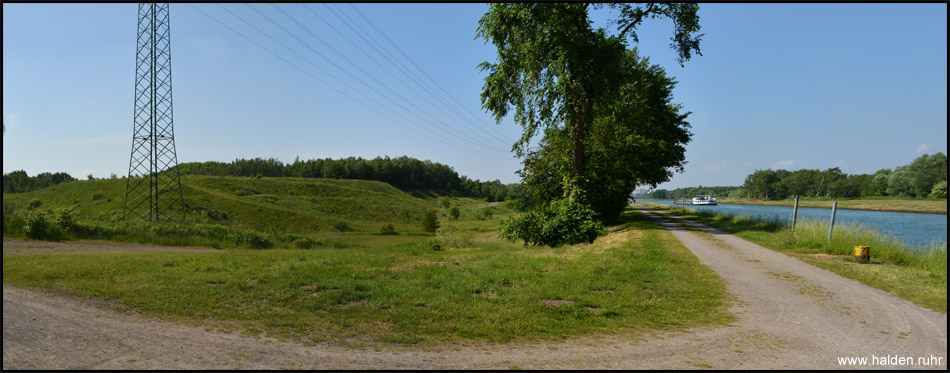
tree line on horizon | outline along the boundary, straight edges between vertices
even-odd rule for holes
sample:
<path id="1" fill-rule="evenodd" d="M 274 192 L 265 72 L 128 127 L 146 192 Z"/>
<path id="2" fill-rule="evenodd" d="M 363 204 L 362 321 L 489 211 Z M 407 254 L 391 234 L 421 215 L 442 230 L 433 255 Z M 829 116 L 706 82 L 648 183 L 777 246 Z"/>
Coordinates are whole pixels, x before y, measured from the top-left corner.
<path id="1" fill-rule="evenodd" d="M 387 156 L 370 159 L 351 157 L 340 159 L 318 159 L 302 160 L 298 158 L 291 164 L 272 158 L 235 159 L 232 163 L 215 161 L 182 163 L 176 166 L 180 175 L 246 177 L 291 177 L 368 180 L 385 182 L 401 190 L 436 190 L 456 196 L 483 198 L 490 202 L 498 202 L 517 199 L 516 208 L 529 208 L 533 199 L 533 192 L 529 186 L 521 184 L 504 184 L 500 180 L 488 181 L 474 180 L 458 174 L 452 167 L 427 160 L 423 161 L 405 156 L 391 158 Z M 39 174 L 31 178 L 25 171 L 19 170 L 3 175 L 3 193 L 22 193 L 58 184 L 78 180 L 64 172 Z"/>
<path id="2" fill-rule="evenodd" d="M 908 164 L 894 169 L 882 169 L 872 174 L 845 174 L 838 166 L 821 171 L 817 169 L 783 170 L 756 170 L 746 178 L 742 186 L 695 187 L 677 188 L 672 190 L 660 189 L 641 195 L 641 198 L 671 199 L 676 198 L 691 198 L 696 195 L 710 195 L 722 197 L 749 198 L 778 200 L 791 198 L 797 195 L 804 197 L 824 197 L 847 198 L 878 197 L 885 196 L 911 198 L 947 198 L 947 156 L 939 152 L 932 155 L 924 154 Z"/>

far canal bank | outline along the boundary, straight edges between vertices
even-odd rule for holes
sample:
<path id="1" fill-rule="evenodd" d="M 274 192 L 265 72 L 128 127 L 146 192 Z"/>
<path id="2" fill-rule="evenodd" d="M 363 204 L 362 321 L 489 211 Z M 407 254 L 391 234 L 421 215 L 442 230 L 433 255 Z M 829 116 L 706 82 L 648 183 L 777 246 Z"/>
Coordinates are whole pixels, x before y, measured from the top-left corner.
<path id="1" fill-rule="evenodd" d="M 945 201 L 918 201 L 864 200 L 845 200 L 843 201 L 838 201 L 838 210 L 845 210 L 872 211 L 888 212 L 911 213 L 941 215 L 947 215 L 947 205 Z M 730 204 L 760 206 L 772 206 L 793 207 L 794 201 L 787 200 L 775 201 L 720 200 L 719 204 Z M 803 200 L 799 202 L 799 207 L 831 209 L 834 201 L 819 201 Z"/>
<path id="2" fill-rule="evenodd" d="M 946 215 L 939 215 L 861 210 L 841 209 L 840 204 L 835 219 L 835 226 L 848 225 L 856 225 L 865 227 L 896 238 L 904 242 L 910 247 L 915 247 L 919 249 L 928 249 L 936 247 L 947 248 L 947 227 L 948 219 Z M 720 204 L 713 206 L 675 205 L 696 210 L 736 216 L 740 215 L 771 220 L 776 220 L 787 223 L 791 222 L 793 208 L 788 206 L 749 205 L 743 204 Z M 800 207 L 798 213 L 798 219 L 803 220 L 807 219 L 828 222 L 831 216 L 831 210 L 827 208 Z M 642 202 L 670 205 L 674 205 L 671 200 L 636 200 Z"/>

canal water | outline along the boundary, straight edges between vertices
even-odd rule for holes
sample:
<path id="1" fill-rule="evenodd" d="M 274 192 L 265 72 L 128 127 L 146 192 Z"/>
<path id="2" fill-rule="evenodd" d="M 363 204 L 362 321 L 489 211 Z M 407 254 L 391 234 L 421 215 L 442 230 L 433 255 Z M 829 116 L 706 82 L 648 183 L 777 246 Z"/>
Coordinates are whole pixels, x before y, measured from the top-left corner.
<path id="1" fill-rule="evenodd" d="M 886 234 L 891 235 L 911 246 L 922 248 L 941 247 L 946 247 L 948 236 L 947 231 L 948 219 L 947 215 L 938 215 L 869 211 L 847 210 L 838 209 L 835 218 L 835 226 L 842 224 L 850 224 L 859 225 Z M 793 207 L 750 205 L 720 204 L 713 206 L 698 206 L 686 205 L 685 207 L 701 211 L 710 211 L 715 213 L 735 216 L 742 215 L 791 223 Z M 819 220 L 826 223 L 830 221 L 831 209 L 811 208 L 799 207 L 798 214 L 799 221 L 806 219 L 811 220 Z M 636 201 L 669 205 L 673 205 L 672 201 L 666 200 L 641 200 Z"/>

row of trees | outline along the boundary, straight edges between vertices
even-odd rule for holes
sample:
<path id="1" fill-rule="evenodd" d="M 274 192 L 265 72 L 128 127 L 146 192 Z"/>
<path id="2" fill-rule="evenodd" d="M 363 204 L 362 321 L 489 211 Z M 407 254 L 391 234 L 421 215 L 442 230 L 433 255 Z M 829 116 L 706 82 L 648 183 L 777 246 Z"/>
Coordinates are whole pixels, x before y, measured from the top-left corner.
<path id="1" fill-rule="evenodd" d="M 731 196 L 735 191 L 743 189 L 741 187 L 735 186 L 699 186 L 697 187 L 693 187 L 677 188 L 672 190 L 658 189 L 650 193 L 641 195 L 640 198 L 655 199 L 680 199 L 684 198 L 688 199 L 698 195 L 710 195 L 718 197 L 725 196 Z"/>
<path id="2" fill-rule="evenodd" d="M 302 161 L 298 157 L 293 163 L 287 164 L 273 158 L 236 159 L 232 162 L 194 162 L 179 164 L 178 169 L 184 175 L 235 176 L 293 177 L 370 180 L 382 181 L 402 189 L 427 189 L 458 190 L 461 182 L 459 175 L 450 167 L 442 164 L 402 156 L 397 158 L 380 157 L 370 160 L 354 157 L 339 159 L 314 159 Z"/>
<path id="3" fill-rule="evenodd" d="M 35 176 L 31 177 L 23 170 L 18 170 L 2 175 L 2 185 L 4 193 L 21 193 L 39 189 L 58 184 L 78 180 L 67 173 L 63 172 L 51 173 L 47 172 L 41 173 Z"/>
<path id="4" fill-rule="evenodd" d="M 641 197 L 646 198 L 671 199 L 704 194 L 742 198 L 775 199 L 786 199 L 794 196 L 852 198 L 886 196 L 913 198 L 929 197 L 934 198 L 947 198 L 947 155 L 938 152 L 932 155 L 925 154 L 917 158 L 909 164 L 893 169 L 882 169 L 872 174 L 845 174 L 838 166 L 824 170 L 812 169 L 804 169 L 793 171 L 783 170 L 757 170 L 746 177 L 742 187 L 705 187 L 679 188 L 671 191 L 660 189 Z"/>
<path id="5" fill-rule="evenodd" d="M 798 195 L 803 196 L 852 198 L 882 196 L 907 197 L 929 197 L 946 198 L 947 158 L 942 152 L 931 155 L 924 154 L 909 164 L 893 169 L 882 169 L 873 174 L 846 175 L 837 167 L 821 171 L 814 169 L 805 169 L 793 171 L 781 170 L 758 170 L 747 176 L 743 186 L 749 196 L 765 199 L 783 199 Z"/>
<path id="6" fill-rule="evenodd" d="M 385 182 L 403 190 L 437 190 L 459 196 L 483 198 L 490 202 L 518 199 L 517 207 L 523 209 L 534 205 L 535 198 L 532 189 L 525 184 L 504 184 L 500 180 L 488 181 L 473 180 L 459 174 L 447 165 L 402 156 L 397 158 L 379 157 L 369 160 L 356 157 L 341 159 L 315 159 L 302 161 L 298 158 L 288 165 L 274 158 L 237 159 L 232 162 L 191 162 L 178 164 L 178 171 L 183 175 L 265 177 L 293 177 L 372 180 Z M 66 173 L 42 173 L 30 178 L 25 171 L 15 171 L 3 176 L 3 189 L 5 193 L 22 193 L 65 182 L 77 180 Z"/>
<path id="7" fill-rule="evenodd" d="M 531 201 L 533 195 L 528 187 L 520 184 L 503 184 L 498 180 L 485 182 L 461 176 L 449 166 L 427 160 L 423 161 L 405 156 L 395 158 L 379 157 L 369 160 L 357 157 L 352 157 L 341 159 L 314 159 L 302 161 L 298 158 L 292 163 L 287 164 L 272 158 L 238 159 L 232 162 L 197 162 L 183 163 L 178 166 L 181 174 L 186 175 L 265 177 L 292 177 L 370 180 L 385 182 L 403 190 L 437 190 L 461 196 L 484 198 L 490 202 L 501 201 L 513 198 Z"/>

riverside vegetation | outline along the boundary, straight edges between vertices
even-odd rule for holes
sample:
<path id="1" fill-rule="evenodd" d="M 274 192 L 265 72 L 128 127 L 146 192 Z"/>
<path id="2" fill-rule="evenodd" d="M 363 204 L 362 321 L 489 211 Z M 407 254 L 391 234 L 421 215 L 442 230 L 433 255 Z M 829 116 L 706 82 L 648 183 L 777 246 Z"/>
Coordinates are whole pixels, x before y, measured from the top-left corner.
<path id="1" fill-rule="evenodd" d="M 3 283 L 118 301 L 119 306 L 140 313 L 254 336 L 263 334 L 307 343 L 326 340 L 411 344 L 422 343 L 555 339 L 591 333 L 614 333 L 660 329 L 669 330 L 731 322 L 724 282 L 667 232 L 650 220 L 630 210 L 591 244 L 533 247 L 499 238 L 502 220 L 517 213 L 504 203 L 496 204 L 477 199 L 427 195 L 418 198 L 382 182 L 304 178 L 251 178 L 190 176 L 182 178 L 189 223 L 151 225 L 121 222 L 125 180 L 73 181 L 26 193 L 4 194 L 4 237 L 26 237 L 26 232 L 45 230 L 50 239 L 90 239 L 221 248 L 213 251 L 139 253 L 94 251 L 68 254 L 51 250 L 4 252 Z M 427 215 L 437 217 L 434 234 L 422 226 Z M 45 221 L 45 229 L 33 225 Z"/>
<path id="2" fill-rule="evenodd" d="M 945 313 L 947 309 L 947 248 L 946 244 L 915 250 L 893 237 L 859 226 L 844 224 L 836 224 L 831 239 L 827 241 L 828 223 L 814 220 L 800 220 L 793 231 L 787 222 L 743 216 L 718 215 L 708 211 L 699 211 L 656 204 L 647 204 L 652 207 L 665 210 L 679 216 L 717 228 L 771 249 L 794 256 L 808 263 L 887 292 L 892 292 L 898 296 L 926 308 Z M 871 246 L 871 264 L 859 264 L 853 261 L 853 246 Z"/>

